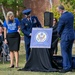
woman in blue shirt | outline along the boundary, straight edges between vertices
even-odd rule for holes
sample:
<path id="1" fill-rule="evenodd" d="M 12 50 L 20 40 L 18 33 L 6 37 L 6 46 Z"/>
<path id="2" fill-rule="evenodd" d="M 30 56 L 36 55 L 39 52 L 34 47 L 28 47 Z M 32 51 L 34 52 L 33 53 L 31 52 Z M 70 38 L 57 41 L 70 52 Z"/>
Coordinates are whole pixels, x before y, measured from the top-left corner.
<path id="1" fill-rule="evenodd" d="M 10 53 L 10 68 L 14 68 L 14 55 L 15 57 L 16 63 L 15 67 L 18 67 L 19 53 L 20 39 L 19 31 L 20 27 L 19 28 L 20 23 L 18 19 L 16 18 L 14 18 L 14 16 L 13 12 L 9 11 L 7 14 L 7 18 L 5 22 L 4 20 L 4 41 L 6 44 L 7 42 L 9 47 Z"/>

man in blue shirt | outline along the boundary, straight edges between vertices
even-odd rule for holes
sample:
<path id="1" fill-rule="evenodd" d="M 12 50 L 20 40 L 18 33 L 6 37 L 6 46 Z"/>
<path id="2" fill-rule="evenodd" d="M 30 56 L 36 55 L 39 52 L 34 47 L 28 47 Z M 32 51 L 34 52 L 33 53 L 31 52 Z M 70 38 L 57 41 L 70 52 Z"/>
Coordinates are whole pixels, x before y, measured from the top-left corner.
<path id="1" fill-rule="evenodd" d="M 31 14 L 31 9 L 27 9 L 22 12 L 23 13 L 25 17 L 21 20 L 21 29 L 24 35 L 25 46 L 26 52 L 26 60 L 27 62 L 30 54 L 30 42 L 32 29 L 34 27 L 41 27 L 41 25 L 37 17 L 35 16 L 31 16 L 30 12 Z"/>
<path id="2" fill-rule="evenodd" d="M 71 12 L 65 11 L 65 10 L 64 6 L 61 5 L 57 7 L 57 11 L 61 14 L 61 18 L 60 16 L 57 30 L 59 35 L 61 39 L 61 52 L 63 59 L 63 70 L 61 70 L 61 72 L 65 72 L 72 71 L 72 49 L 74 38 L 74 29 L 73 28 L 74 16 Z"/>

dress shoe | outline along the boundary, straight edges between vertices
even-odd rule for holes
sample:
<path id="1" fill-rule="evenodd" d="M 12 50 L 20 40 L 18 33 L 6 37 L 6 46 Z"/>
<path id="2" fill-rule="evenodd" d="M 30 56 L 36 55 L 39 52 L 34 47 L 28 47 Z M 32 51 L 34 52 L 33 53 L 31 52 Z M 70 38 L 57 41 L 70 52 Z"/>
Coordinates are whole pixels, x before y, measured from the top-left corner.
<path id="1" fill-rule="evenodd" d="M 65 69 L 58 71 L 61 73 L 72 72 L 71 68 L 70 70 L 63 70 Z"/>
<path id="2" fill-rule="evenodd" d="M 14 68 L 14 65 L 13 65 L 11 66 L 10 67 L 10 68 Z"/>
<path id="3" fill-rule="evenodd" d="M 25 69 L 23 67 L 22 69 L 18 69 L 17 71 L 25 71 Z"/>

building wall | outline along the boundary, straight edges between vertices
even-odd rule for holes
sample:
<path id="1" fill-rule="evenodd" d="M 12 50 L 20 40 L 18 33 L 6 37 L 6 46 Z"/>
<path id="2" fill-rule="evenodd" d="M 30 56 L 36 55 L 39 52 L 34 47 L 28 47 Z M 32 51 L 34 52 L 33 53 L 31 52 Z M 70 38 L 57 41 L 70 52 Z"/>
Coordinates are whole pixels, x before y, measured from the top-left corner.
<path id="1" fill-rule="evenodd" d="M 24 0 L 24 4 L 26 7 L 27 8 L 31 8 L 32 10 L 32 15 L 36 15 L 40 21 L 43 27 L 44 25 L 44 12 L 46 11 L 50 11 L 51 6 L 50 5 L 49 0 Z M 59 4 L 59 0 L 51 0 L 53 1 L 53 5 L 55 5 Z"/>

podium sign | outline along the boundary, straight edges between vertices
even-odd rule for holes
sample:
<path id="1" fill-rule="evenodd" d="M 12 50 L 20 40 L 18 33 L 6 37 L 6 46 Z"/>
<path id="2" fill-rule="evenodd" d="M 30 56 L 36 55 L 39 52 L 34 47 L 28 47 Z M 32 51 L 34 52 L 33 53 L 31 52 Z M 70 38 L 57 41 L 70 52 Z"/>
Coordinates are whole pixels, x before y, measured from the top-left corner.
<path id="1" fill-rule="evenodd" d="M 32 31 L 31 39 L 30 48 L 51 48 L 52 36 L 52 30 L 54 29 L 50 28 L 33 28 Z"/>

